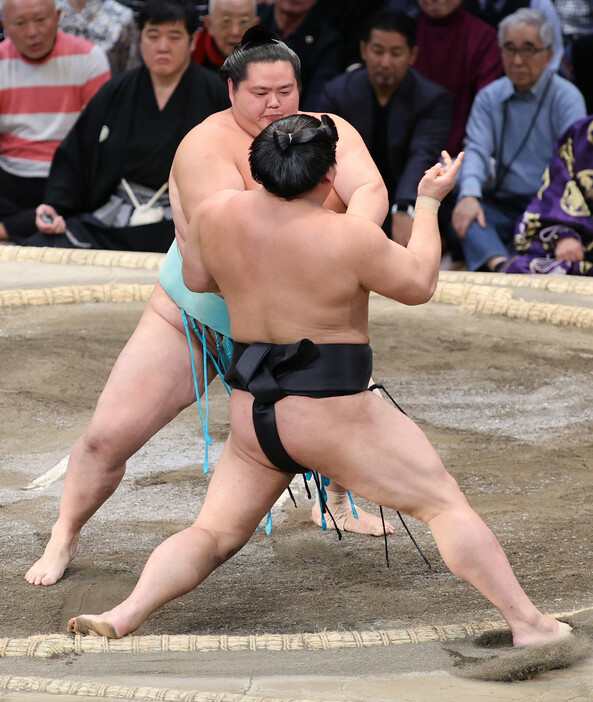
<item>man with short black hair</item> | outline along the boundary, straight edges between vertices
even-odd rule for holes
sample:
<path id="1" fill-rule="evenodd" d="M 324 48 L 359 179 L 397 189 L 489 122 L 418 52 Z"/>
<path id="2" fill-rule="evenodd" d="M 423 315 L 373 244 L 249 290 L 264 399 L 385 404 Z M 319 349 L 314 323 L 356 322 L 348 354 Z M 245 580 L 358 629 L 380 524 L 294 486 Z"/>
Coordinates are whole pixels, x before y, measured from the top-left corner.
<path id="1" fill-rule="evenodd" d="M 168 191 L 168 176 L 177 147 L 188 131 L 214 112 L 224 109 L 229 104 L 226 90 L 214 74 L 190 61 L 197 23 L 197 13 L 191 0 L 148 0 L 139 15 L 143 65 L 115 77 L 97 94 L 56 152 L 42 202 L 37 209 L 36 224 L 39 232 L 21 241 L 25 245 L 166 252 L 174 238 L 174 226 Z"/>
<path id="2" fill-rule="evenodd" d="M 397 242 L 405 245 L 411 233 L 414 203 L 417 186 L 425 171 L 437 160 L 448 139 L 451 125 L 452 98 L 449 92 L 416 72 L 412 67 L 418 54 L 416 43 L 416 22 L 405 14 L 396 12 L 383 12 L 376 15 L 367 23 L 360 46 L 360 53 L 366 65 L 352 71 L 347 71 L 326 85 L 316 106 L 317 111 L 338 114 L 352 124 L 361 134 L 387 186 L 391 210 L 383 225 L 384 231 Z"/>

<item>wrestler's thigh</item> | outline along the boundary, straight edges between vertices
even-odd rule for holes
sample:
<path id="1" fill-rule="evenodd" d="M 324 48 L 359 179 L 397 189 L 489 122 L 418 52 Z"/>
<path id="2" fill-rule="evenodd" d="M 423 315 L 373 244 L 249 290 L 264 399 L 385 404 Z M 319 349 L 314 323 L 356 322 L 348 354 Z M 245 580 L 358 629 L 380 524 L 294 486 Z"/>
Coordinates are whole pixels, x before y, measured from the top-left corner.
<path id="1" fill-rule="evenodd" d="M 420 518 L 426 519 L 458 500 L 463 498 L 455 482 L 445 469 L 438 455 L 420 428 L 409 418 L 392 405 L 373 393 L 365 392 L 357 395 L 320 399 L 293 397 L 286 398 L 276 405 L 277 423 L 281 439 L 288 453 L 298 462 L 308 467 L 315 467 L 324 475 L 334 479 L 362 497 Z"/>
<path id="2" fill-rule="evenodd" d="M 238 541 L 244 542 L 249 539 L 260 522 L 278 498 L 287 487 L 294 476 L 263 465 L 248 458 L 236 444 L 231 433 L 224 447 L 210 481 L 205 500 L 195 525 L 211 531 L 233 535 L 242 534 Z"/>
<path id="3" fill-rule="evenodd" d="M 126 454 L 132 449 L 139 447 L 155 433 L 195 400 L 195 392 L 191 372 L 188 344 L 181 321 L 180 310 L 157 284 L 136 329 L 120 354 L 99 399 L 88 433 L 97 437 L 110 436 L 110 441 L 126 443 Z M 201 350 L 197 353 L 201 359 Z"/>

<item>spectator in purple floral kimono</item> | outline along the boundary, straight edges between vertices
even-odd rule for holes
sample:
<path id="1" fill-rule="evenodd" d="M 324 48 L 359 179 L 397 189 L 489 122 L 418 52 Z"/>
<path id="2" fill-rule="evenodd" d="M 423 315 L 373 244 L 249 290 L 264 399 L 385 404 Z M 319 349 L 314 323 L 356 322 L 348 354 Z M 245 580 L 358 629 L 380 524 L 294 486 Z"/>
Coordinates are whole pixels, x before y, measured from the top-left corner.
<path id="1" fill-rule="evenodd" d="M 514 244 L 517 255 L 511 258 L 506 267 L 506 273 L 554 273 L 593 276 L 593 114 L 571 126 L 556 142 L 552 159 L 543 176 L 541 188 L 518 221 L 515 231 Z"/>

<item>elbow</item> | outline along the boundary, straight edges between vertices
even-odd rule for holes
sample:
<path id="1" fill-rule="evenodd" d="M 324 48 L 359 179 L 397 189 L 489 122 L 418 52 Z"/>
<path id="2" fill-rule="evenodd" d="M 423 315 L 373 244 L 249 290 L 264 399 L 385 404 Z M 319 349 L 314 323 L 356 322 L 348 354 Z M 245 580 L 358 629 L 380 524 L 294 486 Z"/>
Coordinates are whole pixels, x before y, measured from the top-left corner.
<path id="1" fill-rule="evenodd" d="M 389 200 L 388 191 L 382 179 L 381 181 L 376 184 L 377 196 L 382 208 L 382 220 L 378 223 L 380 227 L 387 216 L 389 210 Z"/>
<path id="2" fill-rule="evenodd" d="M 411 285 L 407 289 L 404 296 L 399 300 L 404 304 L 410 306 L 415 306 L 427 303 L 431 300 L 435 292 L 438 281 L 438 275 L 426 281 L 417 280 Z"/>

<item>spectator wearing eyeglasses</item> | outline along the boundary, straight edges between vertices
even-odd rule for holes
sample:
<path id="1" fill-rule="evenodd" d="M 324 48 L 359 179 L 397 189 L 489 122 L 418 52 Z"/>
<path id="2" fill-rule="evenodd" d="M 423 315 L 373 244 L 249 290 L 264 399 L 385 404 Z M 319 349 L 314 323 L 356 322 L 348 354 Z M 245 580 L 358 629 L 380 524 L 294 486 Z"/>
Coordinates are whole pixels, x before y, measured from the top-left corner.
<path id="1" fill-rule="evenodd" d="M 208 7 L 208 14 L 204 16 L 204 25 L 197 34 L 195 46 L 191 56 L 198 64 L 215 71 L 221 67 L 227 57 L 240 42 L 245 31 L 259 22 L 256 0 L 209 0 Z"/>
<path id="2" fill-rule="evenodd" d="M 535 194 L 553 152 L 554 143 L 569 126 L 587 115 L 583 96 L 575 86 L 549 69 L 554 35 L 554 29 L 539 10 L 522 8 L 504 19 L 499 26 L 498 34 L 506 76 L 491 83 L 476 95 L 467 125 L 465 143 L 465 158 L 459 177 L 459 197 L 453 212 L 453 225 L 460 239 L 468 270 L 501 271 L 512 252 L 515 221 Z"/>
<path id="3" fill-rule="evenodd" d="M 504 18 L 522 7 L 540 10 L 545 15 L 547 20 L 554 27 L 553 54 L 549 66 L 550 70 L 559 70 L 564 56 L 564 47 L 563 38 L 557 3 L 552 0 L 462 0 L 462 6 L 469 12 L 489 24 L 496 29 L 499 24 Z"/>

